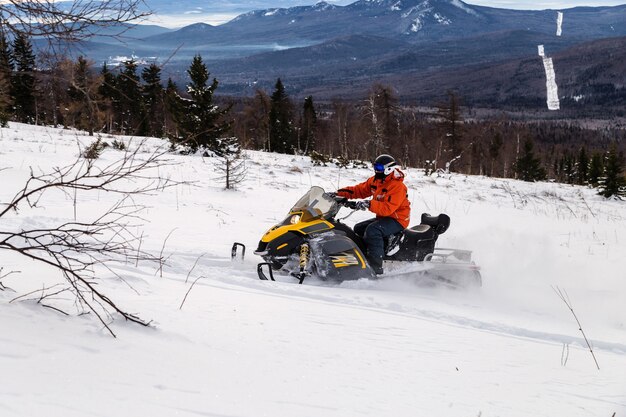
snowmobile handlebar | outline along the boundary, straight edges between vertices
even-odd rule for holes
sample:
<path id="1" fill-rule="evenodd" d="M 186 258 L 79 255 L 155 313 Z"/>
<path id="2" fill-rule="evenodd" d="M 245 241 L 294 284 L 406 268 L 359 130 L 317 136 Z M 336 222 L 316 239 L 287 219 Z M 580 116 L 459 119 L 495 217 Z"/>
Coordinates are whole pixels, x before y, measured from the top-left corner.
<path id="1" fill-rule="evenodd" d="M 347 198 L 342 196 L 338 196 L 335 192 L 328 192 L 330 193 L 325 193 L 334 200 L 339 206 L 346 207 L 353 210 L 359 210 L 358 204 L 357 203 L 361 200 L 350 200 Z"/>
<path id="2" fill-rule="evenodd" d="M 345 197 L 335 196 L 334 199 L 338 204 L 338 205 L 349 208 L 353 210 L 357 210 L 357 201 L 350 200 Z"/>

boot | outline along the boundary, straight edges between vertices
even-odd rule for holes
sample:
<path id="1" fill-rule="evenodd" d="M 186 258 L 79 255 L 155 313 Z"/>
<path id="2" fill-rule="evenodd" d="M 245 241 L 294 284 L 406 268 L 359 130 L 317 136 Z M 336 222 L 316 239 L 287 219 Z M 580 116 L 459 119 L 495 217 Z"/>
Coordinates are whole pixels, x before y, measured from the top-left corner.
<path id="1" fill-rule="evenodd" d="M 384 271 L 383 270 L 383 262 L 382 257 L 369 257 L 368 255 L 368 262 L 370 266 L 374 271 L 377 275 L 382 275 Z"/>

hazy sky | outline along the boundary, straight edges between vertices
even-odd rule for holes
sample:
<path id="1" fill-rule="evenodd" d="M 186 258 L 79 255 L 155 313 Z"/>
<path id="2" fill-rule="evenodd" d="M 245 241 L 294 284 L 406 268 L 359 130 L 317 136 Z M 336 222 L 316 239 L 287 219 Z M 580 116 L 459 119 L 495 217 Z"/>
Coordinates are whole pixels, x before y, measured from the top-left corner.
<path id="1" fill-rule="evenodd" d="M 270 8 L 287 7 L 316 4 L 317 0 L 217 0 L 213 1 L 199 0 L 187 0 L 173 3 L 168 0 L 148 0 L 147 5 L 154 4 L 156 15 L 150 20 L 157 24 L 170 27 L 180 27 L 190 24 L 200 22 L 216 25 L 227 22 L 238 15 L 253 10 Z M 537 1 L 523 0 L 463 0 L 465 3 L 492 7 L 514 9 L 532 9 L 536 10 L 549 9 L 560 10 L 580 6 L 612 6 L 625 4 L 626 0 L 541 0 Z M 352 3 L 357 0 L 325 0 L 338 5 L 344 5 Z M 176 10 L 175 14 L 171 10 Z"/>

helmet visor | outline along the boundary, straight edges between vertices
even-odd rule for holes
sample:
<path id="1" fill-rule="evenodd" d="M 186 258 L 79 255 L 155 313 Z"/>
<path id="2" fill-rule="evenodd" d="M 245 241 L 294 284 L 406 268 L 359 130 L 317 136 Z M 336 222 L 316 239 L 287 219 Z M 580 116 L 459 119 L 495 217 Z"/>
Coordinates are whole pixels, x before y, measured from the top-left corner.
<path id="1" fill-rule="evenodd" d="M 374 163 L 373 168 L 374 166 L 374 171 L 380 173 L 384 173 L 386 168 L 384 164 L 378 163 Z"/>

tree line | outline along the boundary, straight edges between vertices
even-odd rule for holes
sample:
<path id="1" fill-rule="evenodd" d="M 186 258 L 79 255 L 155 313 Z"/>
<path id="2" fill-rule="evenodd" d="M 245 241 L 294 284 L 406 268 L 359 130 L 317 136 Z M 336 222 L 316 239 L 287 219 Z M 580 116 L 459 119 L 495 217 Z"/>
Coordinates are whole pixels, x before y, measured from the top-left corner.
<path id="1" fill-rule="evenodd" d="M 626 195 L 626 181 L 623 173 L 626 132 L 622 129 L 587 129 L 574 124 L 562 122 L 522 122 L 509 119 L 505 115 L 488 119 L 473 119 L 463 115 L 471 113 L 462 108 L 460 99 L 456 93 L 448 92 L 446 102 L 435 103 L 431 108 L 422 108 L 399 104 L 399 100 L 391 86 L 374 84 L 366 97 L 356 102 L 337 99 L 315 105 L 312 96 L 307 97 L 299 104 L 290 99 L 281 80 L 278 78 L 272 96 L 258 89 L 254 96 L 241 99 L 236 108 L 236 120 L 233 127 L 234 133 L 246 148 L 279 152 L 311 155 L 316 163 L 325 164 L 332 162 L 341 166 L 360 165 L 382 153 L 391 153 L 405 166 L 424 168 L 427 173 L 438 171 L 519 179 L 527 181 L 552 180 L 559 182 L 597 187 L 604 196 Z"/>
<path id="2" fill-rule="evenodd" d="M 223 154 L 242 148 L 282 153 L 309 155 L 319 164 L 334 162 L 343 166 L 371 160 L 381 153 L 391 153 L 405 166 L 424 168 L 428 173 L 439 170 L 466 174 L 517 178 L 528 181 L 546 180 L 598 187 L 604 195 L 626 194 L 623 174 L 625 134 L 623 129 L 589 129 L 563 122 L 519 122 L 503 116 L 487 119 L 471 118 L 455 92 L 449 91 L 446 100 L 426 109 L 399 104 L 398 96 L 390 85 L 375 84 L 361 101 L 346 101 L 339 98 L 317 104 L 311 95 L 298 102 L 290 97 L 282 80 L 278 78 L 271 94 L 259 88 L 252 97 L 217 97 L 218 79 L 212 78 L 200 55 L 194 57 L 186 73 L 187 82 L 183 92 L 171 78 L 163 80 L 161 67 L 155 63 L 143 64 L 131 59 L 114 68 L 105 64 L 98 68 L 87 59 L 41 59 L 38 66 L 29 38 L 18 34 L 10 42 L 0 33 L 0 124 L 11 120 L 28 123 L 58 125 L 96 132 L 165 138 L 184 151 L 194 152 L 198 150 Z"/>
<path id="3" fill-rule="evenodd" d="M 10 120 L 25 123 L 70 127 L 88 131 L 91 136 L 96 132 L 103 133 L 166 138 L 193 151 L 202 148 L 218 152 L 228 147 L 230 142 L 226 138 L 232 123 L 229 117 L 230 106 L 215 105 L 214 94 L 219 81 L 212 79 L 200 55 L 194 57 L 187 71 L 189 81 L 183 94 L 171 79 L 163 81 L 161 67 L 155 63 L 143 65 L 133 59 L 125 61 L 118 67 L 111 68 L 105 63 L 100 69 L 96 69 L 94 63 L 81 56 L 76 60 L 54 57 L 40 60 L 38 65 L 30 39 L 18 34 L 10 43 L 4 35 L 0 34 L 0 124 L 5 125 Z"/>

